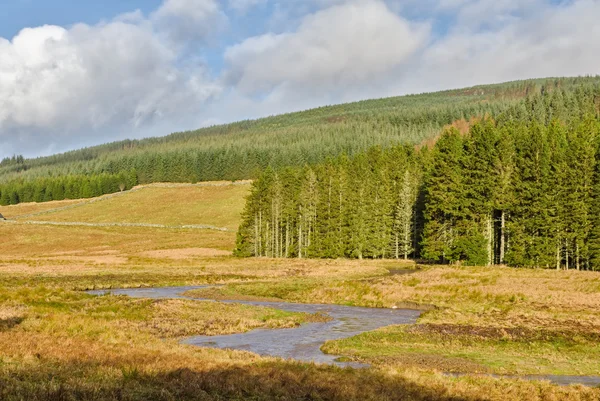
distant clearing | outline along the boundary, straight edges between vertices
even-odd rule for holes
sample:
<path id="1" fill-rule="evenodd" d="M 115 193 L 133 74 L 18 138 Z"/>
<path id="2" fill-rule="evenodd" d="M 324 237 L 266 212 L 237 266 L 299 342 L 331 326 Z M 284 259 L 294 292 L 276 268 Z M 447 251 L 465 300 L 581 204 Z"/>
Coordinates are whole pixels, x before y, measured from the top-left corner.
<path id="1" fill-rule="evenodd" d="M 0 206 L 0 213 L 7 219 L 13 219 L 23 215 L 26 215 L 44 212 L 57 208 L 73 205 L 82 202 L 81 200 L 63 200 L 61 201 L 54 201 L 39 203 L 31 202 L 33 203 L 23 203 L 15 205 L 4 206 Z"/>
<path id="2" fill-rule="evenodd" d="M 238 227 L 246 196 L 250 187 L 249 182 L 233 183 L 205 183 L 197 185 L 159 184 L 143 187 L 115 196 L 109 196 L 88 200 L 51 202 L 42 204 L 23 204 L 1 208 L 0 213 L 4 214 L 8 219 L 20 215 L 39 212 L 47 212 L 34 216 L 27 217 L 28 220 L 60 222 L 109 223 L 137 223 L 160 224 L 172 226 L 185 225 L 207 225 L 226 228 L 234 230 Z"/>

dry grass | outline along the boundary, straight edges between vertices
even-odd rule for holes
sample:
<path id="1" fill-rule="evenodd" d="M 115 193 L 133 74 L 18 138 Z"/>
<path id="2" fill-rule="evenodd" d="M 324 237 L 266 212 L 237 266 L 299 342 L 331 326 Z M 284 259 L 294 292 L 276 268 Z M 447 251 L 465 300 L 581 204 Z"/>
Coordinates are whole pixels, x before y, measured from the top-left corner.
<path id="1" fill-rule="evenodd" d="M 77 204 L 82 202 L 82 200 L 63 200 L 61 201 L 55 201 L 39 203 L 31 202 L 33 203 L 25 203 L 14 205 L 4 206 L 0 206 L 0 212 L 6 219 L 12 219 L 22 215 L 44 212 L 50 210 L 67 206 Z"/>
<path id="2" fill-rule="evenodd" d="M 63 346 L 56 346 L 56 336 L 33 335 L 26 338 L 0 334 L 0 353 L 12 363 L 4 364 L 0 374 L 0 397 L 4 400 L 217 400 L 388 400 L 515 400 L 534 401 L 575 400 L 596 401 L 600 393 L 596 390 L 578 387 L 561 388 L 544 383 L 517 381 L 504 381 L 481 377 L 453 379 L 436 374 L 428 374 L 418 370 L 343 370 L 332 367 L 298 364 L 257 357 L 248 353 L 201 349 L 153 342 L 127 347 L 121 345 L 67 338 L 57 338 Z M 8 342 L 16 343 L 15 347 L 5 348 Z"/>
<path id="3" fill-rule="evenodd" d="M 594 334 L 600 331 L 598 316 L 600 280 L 594 273 L 440 267 L 426 268 L 409 275 L 386 277 L 387 269 L 413 267 L 402 262 L 388 261 L 237 259 L 226 255 L 234 247 L 235 233 L 228 232 L 127 227 L 70 227 L 0 224 L 2 247 L 0 258 L 0 400 L 221 400 L 225 399 L 284 400 L 324 399 L 329 400 L 600 400 L 600 390 L 574 386 L 563 388 L 544 383 L 470 376 L 453 379 L 434 371 L 533 372 L 533 366 L 573 373 L 589 372 L 600 357 Z M 178 300 L 156 301 L 113 296 L 91 297 L 74 289 L 201 284 L 219 283 L 227 286 L 202 293 L 216 297 L 267 298 L 383 307 L 432 304 L 439 307 L 424 314 L 418 326 L 390 327 L 345 341 L 328 343 L 326 347 L 355 359 L 373 362 L 375 369 L 355 370 L 276 360 L 242 352 L 181 346 L 176 338 L 193 334 L 215 334 L 240 332 L 259 327 L 289 327 L 323 317 L 246 306 Z M 184 224 L 234 224 L 233 205 L 220 212 L 220 203 L 236 197 L 227 185 L 207 190 L 186 186 L 172 188 L 159 186 L 115 198 L 72 209 L 61 213 L 89 210 L 89 215 L 109 213 L 122 219 L 135 215 L 135 201 L 121 210 L 119 203 L 131 195 L 140 197 L 138 206 L 150 207 L 170 193 L 183 203 L 186 196 L 202 196 L 208 203 L 189 211 L 173 207 L 153 213 L 161 223 L 177 224 L 175 213 L 188 213 Z M 68 217 L 76 220 L 86 216 L 81 214 Z"/>
<path id="4" fill-rule="evenodd" d="M 249 192 L 250 184 L 234 184 L 236 185 L 204 186 L 162 186 L 158 185 L 148 186 L 138 190 L 126 193 L 97 202 L 84 204 L 75 208 L 37 216 L 31 219 L 43 221 L 100 223 L 145 223 L 175 226 L 184 225 L 208 225 L 228 228 L 234 230 L 238 227 L 245 202 L 245 197 Z"/>

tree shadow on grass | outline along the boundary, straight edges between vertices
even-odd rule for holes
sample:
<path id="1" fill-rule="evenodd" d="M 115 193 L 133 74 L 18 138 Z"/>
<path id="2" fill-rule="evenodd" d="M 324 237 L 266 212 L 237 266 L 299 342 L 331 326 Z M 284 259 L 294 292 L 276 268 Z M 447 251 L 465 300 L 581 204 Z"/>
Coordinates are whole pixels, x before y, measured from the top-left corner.
<path id="1" fill-rule="evenodd" d="M 122 377 L 98 381 L 94 363 L 79 362 L 70 366 L 61 365 L 54 373 L 50 365 L 37 371 L 21 371 L 10 374 L 2 373 L 0 377 L 0 399 L 8 401 L 18 400 L 45 401 L 124 401 L 151 400 L 155 401 L 192 400 L 328 400 L 337 401 L 368 400 L 411 400 L 420 401 L 435 400 L 458 401 L 474 401 L 480 398 L 449 397 L 444 388 L 428 388 L 401 377 L 388 375 L 372 370 L 358 370 L 303 364 L 281 362 L 261 362 L 254 365 L 233 366 L 197 371 L 185 368 L 163 372 L 143 373 L 134 368 L 122 370 Z"/>

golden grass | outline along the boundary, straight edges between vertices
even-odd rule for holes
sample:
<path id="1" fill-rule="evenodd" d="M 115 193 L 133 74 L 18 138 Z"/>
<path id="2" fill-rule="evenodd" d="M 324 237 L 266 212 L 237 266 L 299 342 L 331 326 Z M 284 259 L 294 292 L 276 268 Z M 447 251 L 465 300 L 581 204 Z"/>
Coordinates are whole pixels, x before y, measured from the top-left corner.
<path id="1" fill-rule="evenodd" d="M 476 372 L 533 373 L 538 365 L 542 372 L 591 373 L 599 356 L 593 333 L 599 333 L 600 277 L 592 273 L 480 268 L 427 267 L 407 276 L 386 276 L 388 269 L 414 267 L 411 263 L 392 261 L 239 259 L 226 255 L 234 246 L 235 232 L 131 227 L 63 227 L 0 223 L 0 400 L 220 400 L 224 399 L 285 400 L 325 399 L 330 400 L 599 400 L 600 390 L 578 386 L 560 387 L 547 383 L 469 376 L 457 378 L 440 375 L 439 370 Z M 268 297 L 305 302 L 320 302 L 383 307 L 430 304 L 438 308 L 425 313 L 416 326 L 387 328 L 347 340 L 328 343 L 325 349 L 374 364 L 375 368 L 355 370 L 277 360 L 242 352 L 181 346 L 176 338 L 193 334 L 215 334 L 241 332 L 259 327 L 290 327 L 322 317 L 237 305 L 181 300 L 146 300 L 112 296 L 92 297 L 73 290 L 79 289 L 197 284 L 218 283 L 227 285 L 202 294 L 244 298 Z M 203 191 L 189 186 L 169 188 L 156 186 L 60 213 L 90 212 L 115 210 L 119 218 L 135 217 L 134 203 L 120 211 L 119 202 L 131 196 L 140 196 L 139 203 L 149 207 L 167 193 L 176 194 L 180 202 L 193 191 L 208 202 L 187 214 L 201 224 L 234 224 L 235 205 L 220 213 L 222 199 L 235 197 L 228 186 Z M 175 213 L 187 213 L 183 208 L 155 209 L 159 223 L 177 224 Z M 86 216 L 70 215 L 73 221 Z"/>
<path id="2" fill-rule="evenodd" d="M 239 224 L 245 201 L 245 196 L 249 193 L 250 185 L 246 183 L 231 185 L 207 185 L 203 186 L 167 186 L 153 185 L 93 203 L 89 203 L 73 208 L 37 216 L 31 218 L 31 220 L 65 222 L 110 223 L 142 223 L 159 224 L 172 226 L 187 225 L 208 225 L 236 230 Z"/>
<path id="3" fill-rule="evenodd" d="M 30 203 L 25 203 L 14 205 L 4 206 L 0 206 L 0 212 L 6 219 L 12 219 L 22 215 L 25 215 L 42 212 L 83 202 L 83 200 L 63 200 L 61 201 L 56 201 L 37 203 L 34 202 Z"/>

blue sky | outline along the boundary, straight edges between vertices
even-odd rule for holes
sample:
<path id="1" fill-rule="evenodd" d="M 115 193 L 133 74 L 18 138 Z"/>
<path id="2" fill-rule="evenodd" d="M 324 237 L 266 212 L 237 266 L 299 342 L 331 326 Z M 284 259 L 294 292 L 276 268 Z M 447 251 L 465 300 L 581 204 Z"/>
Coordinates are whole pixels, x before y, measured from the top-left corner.
<path id="1" fill-rule="evenodd" d="M 69 0 L 0 0 L 0 8 L 2 12 L 0 16 L 0 36 L 7 38 L 14 37 L 23 27 L 33 27 L 47 24 L 64 26 L 68 26 L 77 23 L 82 23 L 94 24 L 102 20 L 108 20 L 117 15 L 139 9 L 148 13 L 158 8 L 162 0 L 113 0 L 91 1 Z"/>
<path id="2" fill-rule="evenodd" d="M 343 102 L 535 77 L 596 74 L 600 73 L 600 0 L 156 0 L 86 1 L 64 0 L 0 0 L 0 157 L 17 153 L 35 157 L 119 139 L 164 135 L 176 131 Z"/>

